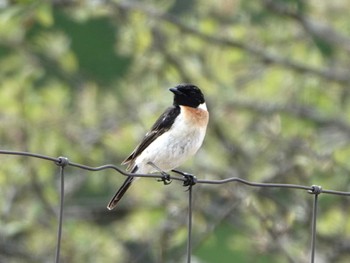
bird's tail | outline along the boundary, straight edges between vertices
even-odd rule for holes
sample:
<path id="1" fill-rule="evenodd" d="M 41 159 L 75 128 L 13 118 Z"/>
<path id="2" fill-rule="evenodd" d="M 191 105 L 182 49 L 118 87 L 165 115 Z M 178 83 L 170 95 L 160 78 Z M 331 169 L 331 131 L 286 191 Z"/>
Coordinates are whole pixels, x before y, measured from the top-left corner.
<path id="1" fill-rule="evenodd" d="M 117 205 L 117 204 L 129 188 L 134 180 L 136 178 L 132 176 L 128 176 L 122 185 L 115 194 L 108 204 L 107 207 L 108 210 L 113 210 Z M 132 173 L 136 172 L 137 168 L 136 166 L 132 171 Z"/>

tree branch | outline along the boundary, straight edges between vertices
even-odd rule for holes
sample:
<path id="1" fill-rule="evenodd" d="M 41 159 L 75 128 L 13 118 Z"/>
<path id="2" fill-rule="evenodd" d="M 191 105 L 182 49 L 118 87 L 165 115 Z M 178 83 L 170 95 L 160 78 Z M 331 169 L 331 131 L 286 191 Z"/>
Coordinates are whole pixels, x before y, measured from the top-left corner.
<path id="1" fill-rule="evenodd" d="M 208 34 L 188 25 L 173 15 L 162 12 L 152 7 L 130 2 L 123 2 L 119 3 L 113 3 L 118 10 L 129 11 L 139 11 L 153 18 L 167 22 L 175 26 L 184 33 L 197 37 L 204 41 L 232 48 L 239 49 L 246 52 L 251 55 L 255 56 L 263 62 L 271 64 L 275 64 L 285 68 L 293 70 L 300 73 L 306 73 L 318 76 L 328 80 L 337 82 L 342 84 L 346 84 L 350 83 L 350 75 L 345 71 L 335 70 L 331 68 L 319 68 L 309 65 L 284 57 L 272 53 L 263 48 L 257 47 L 239 40 L 230 38 L 230 39 Z"/>
<path id="2" fill-rule="evenodd" d="M 291 18 L 301 24 L 305 31 L 311 35 L 321 40 L 330 45 L 334 45 L 344 49 L 346 52 L 350 53 L 350 38 L 345 36 L 337 31 L 330 25 L 326 23 L 312 19 L 306 16 L 302 13 L 292 10 L 285 5 L 273 0 L 264 0 L 265 6 L 271 11 L 275 12 L 276 14 Z"/>
<path id="3" fill-rule="evenodd" d="M 336 116 L 326 116 L 315 109 L 304 105 L 296 104 L 289 104 L 281 105 L 283 104 L 264 103 L 256 101 L 247 101 L 237 100 L 231 101 L 228 105 L 228 107 L 238 109 L 236 108 L 250 110 L 262 114 L 266 114 L 283 113 L 303 119 L 311 121 L 320 126 L 332 126 L 337 128 L 343 132 L 348 136 L 350 136 L 350 125 L 343 119 Z"/>

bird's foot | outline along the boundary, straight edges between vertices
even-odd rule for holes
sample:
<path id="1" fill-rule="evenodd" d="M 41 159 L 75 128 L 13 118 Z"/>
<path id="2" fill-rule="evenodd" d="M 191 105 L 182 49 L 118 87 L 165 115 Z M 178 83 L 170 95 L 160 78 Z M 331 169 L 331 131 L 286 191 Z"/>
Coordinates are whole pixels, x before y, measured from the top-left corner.
<path id="1" fill-rule="evenodd" d="M 150 165 L 162 175 L 162 177 L 156 181 L 161 182 L 163 182 L 164 185 L 168 185 L 173 181 L 170 178 L 170 174 L 169 174 L 161 169 L 156 165 L 152 162 L 149 162 L 146 164 Z"/>
<path id="2" fill-rule="evenodd" d="M 170 175 L 167 173 L 163 171 L 161 172 L 160 172 L 162 176 L 163 177 L 157 180 L 159 182 L 163 182 L 164 185 L 168 185 L 173 181 L 170 179 Z"/>
<path id="3" fill-rule="evenodd" d="M 172 170 L 172 172 L 174 172 L 183 176 L 185 180 L 183 182 L 183 186 L 187 186 L 191 187 L 197 183 L 197 178 L 193 174 L 189 174 L 189 173 L 177 170 Z"/>

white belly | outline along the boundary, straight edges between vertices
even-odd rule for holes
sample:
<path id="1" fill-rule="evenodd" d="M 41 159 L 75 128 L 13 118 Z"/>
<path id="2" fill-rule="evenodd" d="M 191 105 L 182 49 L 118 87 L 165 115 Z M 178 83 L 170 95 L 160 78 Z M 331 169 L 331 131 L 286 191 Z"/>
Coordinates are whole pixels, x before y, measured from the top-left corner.
<path id="1" fill-rule="evenodd" d="M 135 164 L 139 167 L 137 173 L 149 173 L 158 171 L 146 163 L 151 162 L 164 171 L 169 171 L 179 166 L 189 158 L 195 154 L 202 144 L 206 131 L 206 127 L 202 128 L 195 128 L 191 123 L 187 123 L 178 116 L 171 129 L 163 134 L 150 144 L 135 161 Z"/>

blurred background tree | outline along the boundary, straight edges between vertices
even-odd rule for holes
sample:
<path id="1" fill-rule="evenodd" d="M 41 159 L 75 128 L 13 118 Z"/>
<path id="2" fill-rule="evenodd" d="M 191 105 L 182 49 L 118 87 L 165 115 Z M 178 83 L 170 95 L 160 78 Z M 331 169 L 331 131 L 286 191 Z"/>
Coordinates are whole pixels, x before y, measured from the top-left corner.
<path id="1" fill-rule="evenodd" d="M 172 94 L 166 90 L 178 83 L 190 82 L 200 86 L 207 98 L 211 116 L 205 144 L 195 158 L 181 168 L 202 178 L 220 179 L 234 176 L 261 182 L 292 183 L 307 185 L 317 184 L 329 189 L 349 191 L 350 125 L 349 119 L 350 49 L 348 1 L 255 0 L 91 1 L 56 0 L 51 3 L 44 1 L 14 1 L 2 0 L 0 14 L 0 128 L 1 149 L 29 151 L 54 156 L 66 156 L 73 161 L 95 166 L 107 163 L 119 164 L 130 152 L 157 117 L 172 101 Z M 187 193 L 178 181 L 166 187 L 154 180 L 139 180 L 127 194 L 116 211 L 108 212 L 105 206 L 124 178 L 111 171 L 96 174 L 67 167 L 62 253 L 62 262 L 183 262 L 186 248 Z M 241 185 L 231 184 L 222 186 L 196 185 L 194 190 L 194 262 L 308 263 L 312 198 L 306 193 L 289 190 L 251 189 Z M 0 156 L 0 262 L 53 262 L 55 248 L 58 204 L 58 167 L 42 161 L 10 156 Z M 350 241 L 349 198 L 321 196 L 317 240 L 317 262 L 341 263 L 350 261 Z"/>

